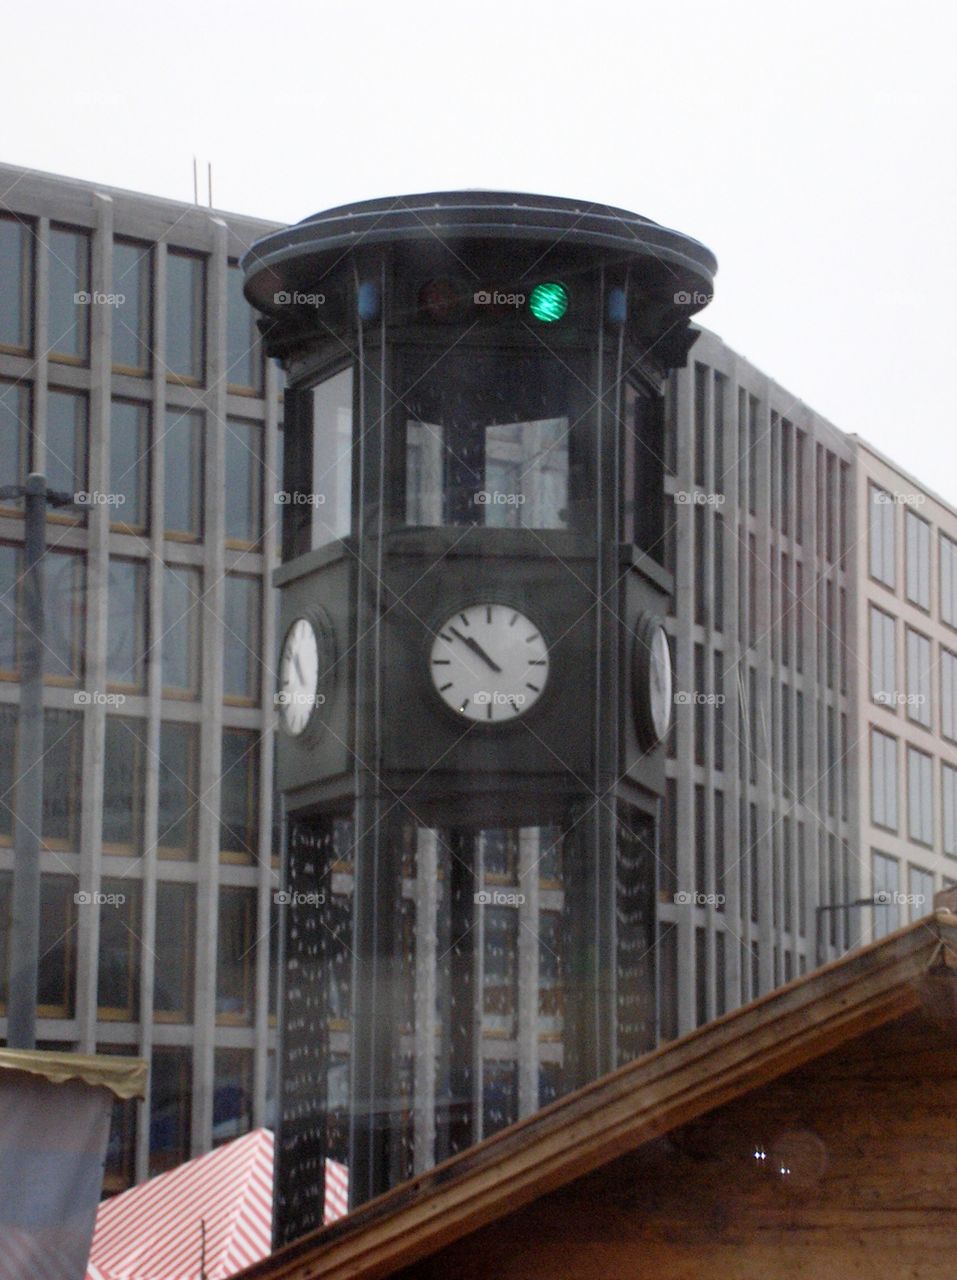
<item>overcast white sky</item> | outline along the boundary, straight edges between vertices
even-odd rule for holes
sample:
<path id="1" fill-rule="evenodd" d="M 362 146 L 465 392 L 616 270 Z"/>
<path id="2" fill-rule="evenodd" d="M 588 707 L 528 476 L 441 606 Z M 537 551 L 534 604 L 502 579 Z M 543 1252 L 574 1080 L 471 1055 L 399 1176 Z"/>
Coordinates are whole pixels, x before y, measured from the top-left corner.
<path id="1" fill-rule="evenodd" d="M 716 252 L 720 265 L 715 301 L 699 318 L 731 345 L 844 430 L 858 432 L 957 505 L 953 303 L 957 293 L 957 20 L 946 2 L 733 0 L 729 3 L 502 0 L 349 4 L 183 0 L 156 5 L 46 1 L 7 9 L 0 105 L 4 161 L 184 200 L 192 199 L 192 155 L 213 163 L 215 204 L 225 209 L 289 222 L 351 199 L 459 187 L 490 187 L 544 192 L 621 205 L 696 236 Z"/>

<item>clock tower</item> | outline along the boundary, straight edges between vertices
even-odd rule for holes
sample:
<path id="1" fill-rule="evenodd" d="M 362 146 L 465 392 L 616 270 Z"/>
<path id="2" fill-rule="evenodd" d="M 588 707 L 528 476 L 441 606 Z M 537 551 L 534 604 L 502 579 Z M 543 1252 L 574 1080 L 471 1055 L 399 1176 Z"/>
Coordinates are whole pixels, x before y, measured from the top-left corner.
<path id="1" fill-rule="evenodd" d="M 663 741 L 670 727 L 673 671 L 664 622 L 672 582 L 663 568 L 665 381 L 695 341 L 690 317 L 709 300 L 716 262 L 700 243 L 627 211 L 559 198 L 469 190 L 369 201 L 328 211 L 259 241 L 245 258 L 246 293 L 287 376 L 282 484 L 281 651 L 276 694 L 280 733 L 277 775 L 285 812 L 277 1243 L 322 1222 L 324 1160 L 347 1166 L 353 1207 L 656 1043 L 655 862 Z"/>

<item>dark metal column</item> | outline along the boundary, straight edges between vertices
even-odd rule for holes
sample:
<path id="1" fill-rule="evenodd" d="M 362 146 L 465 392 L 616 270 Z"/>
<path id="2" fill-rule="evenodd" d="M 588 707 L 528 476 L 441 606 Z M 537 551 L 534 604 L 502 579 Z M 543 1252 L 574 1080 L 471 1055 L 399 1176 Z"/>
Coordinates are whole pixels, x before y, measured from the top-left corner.
<path id="1" fill-rule="evenodd" d="M 15 846 L 7 1041 L 11 1048 L 35 1049 L 39 951 L 40 875 L 39 857 L 43 799 L 43 558 L 45 553 L 47 492 L 44 475 L 30 474 L 25 485 L 25 536 L 21 623 L 21 684 L 17 743 L 14 838 Z"/>

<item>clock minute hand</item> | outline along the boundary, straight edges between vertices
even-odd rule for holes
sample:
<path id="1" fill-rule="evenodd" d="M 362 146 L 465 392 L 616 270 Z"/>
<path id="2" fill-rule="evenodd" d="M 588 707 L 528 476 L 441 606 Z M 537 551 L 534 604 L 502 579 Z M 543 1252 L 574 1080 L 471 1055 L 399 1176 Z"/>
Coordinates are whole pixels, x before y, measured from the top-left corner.
<path id="1" fill-rule="evenodd" d="M 472 637 L 468 637 L 462 634 L 454 627 L 448 628 L 454 636 L 465 644 L 470 649 L 475 653 L 496 673 L 501 673 L 502 669 Z"/>

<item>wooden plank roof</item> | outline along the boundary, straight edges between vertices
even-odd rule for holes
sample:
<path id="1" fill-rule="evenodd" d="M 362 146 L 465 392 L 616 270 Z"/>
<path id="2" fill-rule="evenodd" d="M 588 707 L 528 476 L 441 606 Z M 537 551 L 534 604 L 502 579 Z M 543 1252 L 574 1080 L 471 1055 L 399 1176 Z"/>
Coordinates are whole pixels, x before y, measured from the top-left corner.
<path id="1" fill-rule="evenodd" d="M 806 975 L 611 1073 L 367 1204 L 342 1219 L 300 1239 L 241 1273 L 243 1280 L 378 1280 L 635 1148 L 834 1049 L 860 1035 L 922 1006 L 930 1013 L 957 1014 L 957 915 L 939 911 Z"/>

